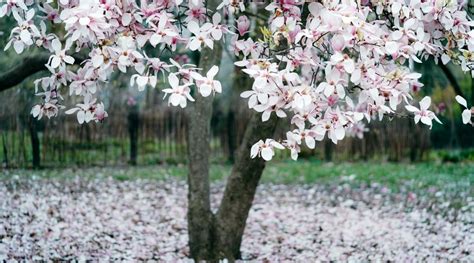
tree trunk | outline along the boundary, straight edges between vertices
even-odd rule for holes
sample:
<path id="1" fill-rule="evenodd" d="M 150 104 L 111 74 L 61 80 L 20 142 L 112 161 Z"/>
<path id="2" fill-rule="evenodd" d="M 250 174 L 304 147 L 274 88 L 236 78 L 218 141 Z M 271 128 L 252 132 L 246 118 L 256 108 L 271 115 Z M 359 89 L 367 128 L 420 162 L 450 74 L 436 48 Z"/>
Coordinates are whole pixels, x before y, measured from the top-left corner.
<path id="1" fill-rule="evenodd" d="M 188 181 L 188 223 L 189 245 L 191 256 L 195 261 L 207 260 L 214 261 L 226 258 L 232 261 L 240 258 L 240 247 L 246 222 L 256 191 L 259 181 L 266 163 L 260 158 L 250 159 L 250 147 L 259 140 L 272 137 L 276 128 L 277 117 L 273 116 L 269 121 L 262 123 L 260 119 L 261 115 L 255 113 L 248 125 L 242 142 L 236 155 L 235 163 L 227 184 L 221 204 L 217 214 L 211 212 L 210 195 L 209 166 L 212 108 L 212 97 L 204 98 L 196 91 L 193 95 L 196 101 L 187 107 L 188 127 L 187 131 L 189 168 Z M 220 65 L 222 54 L 222 44 L 216 41 L 213 51 L 205 47 L 202 51 L 198 66 L 204 75 L 213 65 Z M 206 2 L 212 11 L 222 1 L 210 0 Z"/>
<path id="2" fill-rule="evenodd" d="M 261 121 L 261 115 L 255 113 L 252 117 L 248 125 L 234 165 L 230 176 L 228 179 L 221 205 L 216 216 L 217 232 L 217 248 L 219 251 L 219 257 L 234 260 L 241 258 L 240 252 L 240 248 L 247 218 L 254 199 L 255 193 L 265 166 L 265 161 L 260 158 L 250 159 L 250 149 L 258 140 L 268 138 L 273 136 L 275 131 L 278 117 L 274 116 L 268 121 L 263 123 Z"/>
<path id="3" fill-rule="evenodd" d="M 236 136 L 235 113 L 233 108 L 231 108 L 228 113 L 227 116 L 227 125 L 226 129 L 227 133 L 227 140 L 229 152 L 229 156 L 228 159 L 232 165 L 235 161 L 236 141 Z"/>
<path id="4" fill-rule="evenodd" d="M 32 150 L 32 157 L 33 157 L 32 161 L 32 165 L 34 169 L 36 169 L 40 168 L 40 143 L 37 128 L 37 121 L 31 116 L 28 117 L 29 121 L 28 120 L 30 134 Z"/>
<path id="5" fill-rule="evenodd" d="M 215 245 L 214 216 L 211 211 L 210 200 L 209 166 L 210 146 L 210 138 L 211 134 L 210 127 L 212 115 L 212 105 L 213 95 L 206 98 L 201 96 L 199 92 L 195 91 L 193 95 L 196 101 L 187 106 L 188 129 L 187 132 L 189 170 L 188 177 L 188 226 L 189 244 L 191 256 L 195 261 L 206 260 L 216 258 L 214 249 Z M 220 64 L 222 55 L 222 47 L 220 42 L 215 42 L 213 51 L 207 47 L 202 50 L 198 67 L 202 68 L 202 74 L 205 74 L 212 66 Z M 214 10 L 220 2 L 216 0 L 207 1 L 209 9 Z"/>
<path id="6" fill-rule="evenodd" d="M 128 127 L 129 131 L 130 147 L 130 158 L 129 163 L 134 166 L 137 165 L 138 145 L 138 140 L 139 118 L 139 114 L 138 107 L 139 106 L 135 105 L 130 107 L 128 115 Z"/>
<path id="7" fill-rule="evenodd" d="M 188 115 L 188 148 L 189 169 L 188 178 L 188 223 L 189 245 L 192 258 L 198 261 L 212 258 L 213 236 L 213 217 L 210 205 L 209 159 L 210 151 L 210 125 L 212 109 L 212 97 L 204 98 L 196 92 L 195 96 L 196 100 L 193 105 L 187 107 Z M 203 67 L 205 72 L 208 67 L 204 65 L 199 66 Z M 204 56 L 209 55 L 209 52 L 203 52 Z"/>

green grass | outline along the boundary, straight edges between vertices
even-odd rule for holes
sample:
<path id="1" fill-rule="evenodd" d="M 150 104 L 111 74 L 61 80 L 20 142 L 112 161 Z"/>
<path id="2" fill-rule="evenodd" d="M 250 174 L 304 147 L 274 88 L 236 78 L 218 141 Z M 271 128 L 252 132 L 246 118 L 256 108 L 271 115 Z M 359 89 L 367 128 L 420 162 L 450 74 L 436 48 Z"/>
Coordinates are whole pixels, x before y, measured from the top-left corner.
<path id="1" fill-rule="evenodd" d="M 419 163 L 415 164 L 399 163 L 377 163 L 373 162 L 339 163 L 323 163 L 315 161 L 302 161 L 294 163 L 286 162 L 278 163 L 269 165 L 265 172 L 264 180 L 279 183 L 304 183 L 309 184 L 317 182 L 326 182 L 331 181 L 338 177 L 351 177 L 355 182 L 364 183 L 372 183 L 374 182 L 386 185 L 393 188 L 397 188 L 403 182 L 412 181 L 416 181 L 418 187 L 441 186 L 447 183 L 459 182 L 473 184 L 474 182 L 474 163 L 463 163 L 453 164 L 445 163 L 441 164 L 429 163 Z"/>
<path id="2" fill-rule="evenodd" d="M 393 190 L 397 190 L 408 185 L 413 188 L 425 189 L 430 187 L 443 188 L 460 187 L 470 189 L 474 182 L 474 163 L 443 164 L 427 163 L 408 164 L 404 163 L 377 163 L 373 162 L 339 163 L 324 163 L 314 160 L 274 162 L 268 163 L 261 181 L 267 183 L 290 184 L 304 184 L 348 182 L 355 184 L 363 184 L 376 183 L 387 186 Z M 8 180 L 14 176 L 25 177 L 36 177 L 48 179 L 67 179 L 79 176 L 86 178 L 109 177 L 122 181 L 139 179 L 156 180 L 162 180 L 173 178 L 185 180 L 187 176 L 187 167 L 183 165 L 163 165 L 161 166 L 117 167 L 73 169 L 48 169 L 36 171 L 30 170 L 8 170 L 3 172 L 3 178 Z M 212 182 L 224 180 L 231 170 L 231 165 L 212 165 L 210 175 Z"/>

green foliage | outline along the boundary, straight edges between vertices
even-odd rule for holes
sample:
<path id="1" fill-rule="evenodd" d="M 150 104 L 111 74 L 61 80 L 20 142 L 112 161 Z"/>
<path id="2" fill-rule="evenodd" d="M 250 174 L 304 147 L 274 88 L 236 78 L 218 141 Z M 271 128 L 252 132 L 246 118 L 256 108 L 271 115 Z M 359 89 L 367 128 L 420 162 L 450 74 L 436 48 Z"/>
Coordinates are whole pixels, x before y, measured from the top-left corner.
<path id="1" fill-rule="evenodd" d="M 440 150 L 433 153 L 433 158 L 439 160 L 443 162 L 449 162 L 456 163 L 468 161 L 474 161 L 474 149 L 462 149 L 460 150 Z"/>

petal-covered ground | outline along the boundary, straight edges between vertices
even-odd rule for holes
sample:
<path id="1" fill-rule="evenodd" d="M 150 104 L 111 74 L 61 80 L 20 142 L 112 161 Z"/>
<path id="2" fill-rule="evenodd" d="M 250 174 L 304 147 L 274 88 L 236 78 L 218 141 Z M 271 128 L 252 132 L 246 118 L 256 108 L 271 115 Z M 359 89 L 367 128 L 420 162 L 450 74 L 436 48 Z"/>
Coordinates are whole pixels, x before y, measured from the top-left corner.
<path id="1" fill-rule="evenodd" d="M 453 206 L 452 198 L 448 193 L 427 191 L 425 195 L 401 192 L 395 193 L 377 184 L 354 186 L 342 180 L 336 183 L 320 185 L 286 185 L 264 184 L 260 186 L 248 222 L 243 241 L 242 250 L 244 259 L 251 261 L 305 261 L 313 259 L 365 261 L 369 260 L 424 261 L 474 261 L 474 202 L 468 193 L 456 193 L 457 204 Z M 186 184 L 179 180 L 139 180 L 121 181 L 103 178 L 89 179 L 17 179 L 0 181 L 0 259 L 53 260 L 155 260 L 172 262 L 188 260 L 186 217 Z M 214 208 L 222 194 L 223 183 L 213 183 L 213 196 Z"/>

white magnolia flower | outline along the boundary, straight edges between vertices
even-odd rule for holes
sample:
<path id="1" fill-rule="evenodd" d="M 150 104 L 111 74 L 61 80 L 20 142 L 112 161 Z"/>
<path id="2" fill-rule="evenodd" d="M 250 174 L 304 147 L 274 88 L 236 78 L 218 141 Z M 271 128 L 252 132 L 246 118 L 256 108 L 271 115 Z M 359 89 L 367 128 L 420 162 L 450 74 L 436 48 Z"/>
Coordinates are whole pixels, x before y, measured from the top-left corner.
<path id="1" fill-rule="evenodd" d="M 178 106 L 178 104 L 181 108 L 185 108 L 187 105 L 187 100 L 194 101 L 194 100 L 190 94 L 190 90 L 189 86 L 193 85 L 190 83 L 185 84 L 180 86 L 179 82 L 180 82 L 176 74 L 172 73 L 171 73 L 168 78 L 169 83 L 171 87 L 171 88 L 164 89 L 165 94 L 164 99 L 169 94 L 170 94 L 168 102 L 172 105 L 174 106 Z"/>
<path id="2" fill-rule="evenodd" d="M 254 157 L 260 156 L 266 161 L 270 161 L 273 157 L 275 155 L 274 150 L 274 148 L 280 149 L 284 149 L 284 146 L 272 139 L 266 139 L 266 141 L 261 140 L 252 146 L 251 151 L 251 158 L 256 158 Z"/>
<path id="3" fill-rule="evenodd" d="M 472 120 L 473 109 L 469 109 L 467 106 L 467 101 L 462 97 L 458 95 L 458 96 L 455 97 L 456 101 L 461 105 L 465 107 L 465 109 L 462 113 L 462 119 L 464 124 L 472 124 Z"/>
<path id="4" fill-rule="evenodd" d="M 188 29 L 190 32 L 194 34 L 194 36 L 189 39 L 189 49 L 193 51 L 202 49 L 201 48 L 202 44 L 204 44 L 210 48 L 213 49 L 213 44 L 214 44 L 209 32 L 213 27 L 214 26 L 210 23 L 206 23 L 201 27 L 200 28 L 198 23 L 194 21 L 190 21 L 188 25 Z"/>
<path id="5" fill-rule="evenodd" d="M 70 64 L 74 64 L 74 59 L 72 56 L 66 55 L 66 50 L 69 48 L 62 49 L 62 47 L 61 43 L 58 39 L 54 39 L 52 42 L 52 48 L 55 53 L 55 54 L 51 56 L 48 63 L 53 69 L 58 68 L 61 64 L 65 65 L 64 63 Z"/>
<path id="6" fill-rule="evenodd" d="M 217 74 L 219 70 L 219 66 L 214 66 L 207 72 L 206 77 L 204 77 L 198 73 L 194 72 L 191 73 L 192 78 L 196 79 L 196 84 L 199 89 L 199 91 L 203 97 L 207 97 L 213 93 L 213 92 L 220 93 L 222 92 L 222 87 L 220 82 L 214 79 Z"/>
<path id="7" fill-rule="evenodd" d="M 76 105 L 76 107 L 69 110 L 64 113 L 69 114 L 73 114 L 77 112 L 77 119 L 79 123 L 79 124 L 88 123 L 95 119 L 95 112 L 98 107 L 97 107 L 96 103 L 97 99 L 92 97 L 89 93 L 88 95 L 84 96 L 84 103 L 80 103 Z M 99 107 L 101 111 L 101 114 L 103 114 L 103 106 Z"/>
<path id="8" fill-rule="evenodd" d="M 143 91 L 148 83 L 151 87 L 155 87 L 157 83 L 157 77 L 153 75 L 151 76 L 143 76 L 138 74 L 134 74 L 131 78 L 131 83 L 132 87 L 136 83 L 139 91 Z"/>
<path id="9" fill-rule="evenodd" d="M 433 119 L 437 121 L 437 122 L 441 124 L 441 122 L 437 117 L 432 111 L 428 110 L 431 104 L 431 98 L 427 96 L 420 101 L 420 109 L 417 108 L 411 105 L 409 105 L 405 106 L 407 110 L 413 113 L 414 113 L 414 117 L 415 123 L 418 123 L 421 119 L 421 122 L 431 127 L 432 127 L 432 121 Z"/>

